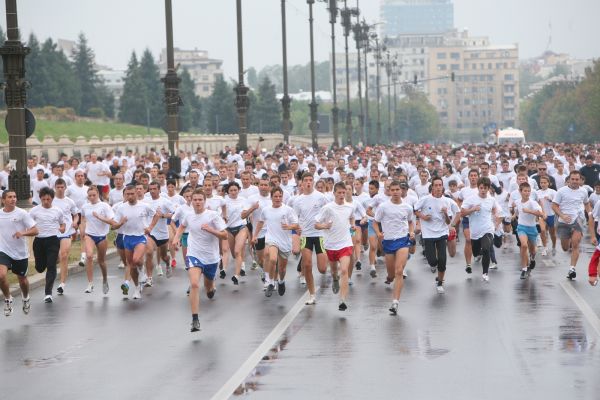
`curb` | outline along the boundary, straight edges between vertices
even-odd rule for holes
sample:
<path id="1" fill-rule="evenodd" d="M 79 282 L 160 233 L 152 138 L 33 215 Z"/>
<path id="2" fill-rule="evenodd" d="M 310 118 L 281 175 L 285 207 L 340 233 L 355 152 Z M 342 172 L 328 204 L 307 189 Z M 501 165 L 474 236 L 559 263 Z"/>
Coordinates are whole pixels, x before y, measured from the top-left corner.
<path id="1" fill-rule="evenodd" d="M 29 283 L 29 288 L 30 292 L 40 287 L 45 286 L 45 271 L 28 277 Z M 85 270 L 85 267 L 79 266 L 78 261 L 74 263 L 69 265 L 68 270 L 69 275 L 81 273 Z M 21 290 L 19 284 L 15 283 L 16 284 L 11 285 L 9 290 L 12 297 L 15 298 L 21 296 Z M 118 254 L 115 248 L 107 249 L 106 258 L 107 256 L 107 260 Z M 57 280 L 59 280 L 60 274 L 57 267 Z"/>

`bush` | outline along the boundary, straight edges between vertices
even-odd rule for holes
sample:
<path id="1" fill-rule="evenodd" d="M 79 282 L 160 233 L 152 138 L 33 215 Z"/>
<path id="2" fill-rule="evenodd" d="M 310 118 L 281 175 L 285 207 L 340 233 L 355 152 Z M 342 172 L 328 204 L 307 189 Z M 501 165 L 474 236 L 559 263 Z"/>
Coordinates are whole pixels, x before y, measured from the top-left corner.
<path id="1" fill-rule="evenodd" d="M 93 107 L 88 110 L 87 115 L 92 118 L 98 118 L 100 119 L 105 118 L 105 113 L 103 109 L 98 107 Z"/>

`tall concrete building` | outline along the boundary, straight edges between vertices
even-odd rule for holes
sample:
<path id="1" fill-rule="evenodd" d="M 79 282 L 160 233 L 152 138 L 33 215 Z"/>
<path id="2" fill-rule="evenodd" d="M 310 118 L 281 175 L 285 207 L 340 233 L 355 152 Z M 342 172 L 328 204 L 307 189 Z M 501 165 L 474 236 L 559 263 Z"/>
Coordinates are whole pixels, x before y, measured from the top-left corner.
<path id="1" fill-rule="evenodd" d="M 196 85 L 195 92 L 200 98 L 209 97 L 212 93 L 214 84 L 218 76 L 223 76 L 222 65 L 224 61 L 210 58 L 207 51 L 195 49 L 193 50 L 185 50 L 174 48 L 174 59 L 175 65 L 179 64 L 181 69 L 186 68 L 190 74 Z M 166 71 L 166 49 L 162 49 L 159 61 L 159 65 L 163 75 Z"/>
<path id="2" fill-rule="evenodd" d="M 382 30 L 383 36 L 394 36 L 406 34 L 442 33 L 454 29 L 454 12 L 452 0 L 383 0 L 381 7 L 381 18 L 384 23 Z"/>

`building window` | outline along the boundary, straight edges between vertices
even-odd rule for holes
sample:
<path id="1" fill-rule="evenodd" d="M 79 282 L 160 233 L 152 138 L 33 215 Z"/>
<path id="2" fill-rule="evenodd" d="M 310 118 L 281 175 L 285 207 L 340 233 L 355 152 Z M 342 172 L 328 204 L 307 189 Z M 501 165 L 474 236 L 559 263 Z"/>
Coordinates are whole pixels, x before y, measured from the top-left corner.
<path id="1" fill-rule="evenodd" d="M 451 70 L 454 71 L 458 71 L 460 69 L 460 65 L 458 64 L 451 64 Z"/>
<path id="2" fill-rule="evenodd" d="M 456 52 L 452 52 L 451 54 L 450 52 L 450 58 L 454 60 L 459 60 L 460 58 L 460 53 Z"/>
<path id="3" fill-rule="evenodd" d="M 443 52 L 441 53 L 437 53 L 437 59 L 446 59 L 447 54 Z"/>
<path id="4" fill-rule="evenodd" d="M 439 64 L 437 67 L 438 71 L 443 71 L 447 70 L 447 68 L 446 64 Z"/>
<path id="5" fill-rule="evenodd" d="M 202 89 L 204 92 L 208 92 L 210 90 L 209 85 L 203 85 Z"/>
<path id="6" fill-rule="evenodd" d="M 504 80 L 507 81 L 513 81 L 514 79 L 514 78 L 513 74 L 505 74 L 504 76 Z"/>

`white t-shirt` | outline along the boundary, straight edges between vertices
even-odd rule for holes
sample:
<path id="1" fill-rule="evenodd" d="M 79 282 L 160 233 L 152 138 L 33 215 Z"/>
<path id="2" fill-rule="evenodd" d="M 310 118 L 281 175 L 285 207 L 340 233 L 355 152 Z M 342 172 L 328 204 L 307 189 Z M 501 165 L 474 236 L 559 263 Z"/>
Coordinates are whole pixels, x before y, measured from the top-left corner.
<path id="1" fill-rule="evenodd" d="M 293 208 L 298 216 L 299 223 L 303 237 L 321 237 L 324 235 L 322 231 L 315 229 L 314 224 L 315 226 L 316 217 L 320 211 L 327 203 L 326 197 L 321 193 L 315 190 L 310 195 L 303 194 L 296 197 L 293 204 Z"/>
<path id="2" fill-rule="evenodd" d="M 166 198 L 172 203 L 175 208 L 177 208 L 181 206 L 186 204 L 186 202 L 185 198 L 177 193 L 176 192 L 174 196 L 170 196 L 167 194 Z"/>
<path id="3" fill-rule="evenodd" d="M 253 224 L 253 228 L 256 228 L 256 221 L 259 221 L 261 211 L 272 204 L 270 196 L 263 197 L 258 193 L 248 198 L 248 204 L 246 209 L 251 207 L 258 202 L 259 208 L 253 211 L 250 217 Z M 265 237 L 266 231 L 266 225 L 263 225 L 263 227 L 256 238 L 261 238 Z M 255 232 L 251 232 L 252 236 Z"/>
<path id="4" fill-rule="evenodd" d="M 459 191 L 458 198 L 459 200 L 464 202 L 466 199 L 472 196 L 478 196 L 478 189 L 477 187 L 473 188 L 469 186 L 465 186 Z"/>
<path id="5" fill-rule="evenodd" d="M 537 217 L 529 213 L 523 212 L 523 209 L 527 209 L 537 211 L 542 211 L 542 207 L 535 201 L 530 198 L 527 202 L 523 202 L 520 200 L 515 203 L 515 207 L 517 211 L 518 215 L 518 224 L 523 226 L 534 227 L 536 226 L 536 221 Z"/>
<path id="6" fill-rule="evenodd" d="M 176 208 L 176 210 L 171 219 L 173 221 L 181 223 L 181 222 L 186 214 L 194 212 L 193 208 L 189 205 L 188 204 L 184 204 Z M 187 226 L 184 232 L 189 233 L 189 228 L 188 230 Z"/>
<path id="7" fill-rule="evenodd" d="M 222 208 L 225 204 L 225 200 L 223 197 L 214 195 L 212 197 L 208 198 L 206 198 L 205 204 L 205 208 L 209 210 L 216 211 L 220 216 L 224 213 Z"/>
<path id="8" fill-rule="evenodd" d="M 188 241 L 187 255 L 196 258 L 203 264 L 213 264 L 218 263 L 221 257 L 219 249 L 219 238 L 201 228 L 203 225 L 207 224 L 218 231 L 222 231 L 226 229 L 226 224 L 216 211 L 209 210 L 205 209 L 202 213 L 198 214 L 194 212 L 186 213 L 180 222 L 186 227 L 189 232 Z"/>
<path id="9" fill-rule="evenodd" d="M 334 202 L 330 202 L 323 207 L 315 218 L 315 222 L 325 223 L 332 222 L 332 225 L 330 229 L 325 230 L 324 239 L 324 247 L 329 250 L 338 250 L 352 246 L 352 238 L 350 233 L 351 223 L 350 221 L 353 220 L 354 208 L 352 204 L 346 203 L 340 205 Z"/>
<path id="10" fill-rule="evenodd" d="M 589 202 L 588 193 L 584 188 L 572 189 L 567 186 L 564 186 L 558 190 L 554 198 L 553 203 L 558 204 L 562 213 L 570 217 L 572 221 L 569 223 L 574 223 L 577 218 L 584 215 L 584 205 Z M 566 222 L 559 217 L 559 222 L 567 223 Z"/>
<path id="11" fill-rule="evenodd" d="M 414 189 L 419 199 L 430 194 L 429 189 L 429 188 L 431 184 L 430 182 L 426 182 L 425 184 L 421 184 L 420 182 L 415 185 Z"/>
<path id="12" fill-rule="evenodd" d="M 409 232 L 409 224 L 413 219 L 413 207 L 405 203 L 395 204 L 390 201 L 387 201 L 378 207 L 375 214 L 375 221 L 381 223 L 384 236 L 384 240 L 394 240 L 408 236 Z"/>
<path id="13" fill-rule="evenodd" d="M 114 214 L 112 208 L 106 203 L 99 201 L 95 204 L 89 203 L 85 203 L 81 209 L 81 213 L 85 220 L 85 234 L 93 236 L 106 236 L 110 229 L 109 225 L 96 218 L 93 214 L 94 212 L 106 218 L 113 218 Z"/>
<path id="14" fill-rule="evenodd" d="M 598 202 L 597 202 L 592 211 L 592 217 L 593 217 L 595 221 L 600 221 L 600 201 Z M 598 227 L 598 231 L 600 234 L 600 223 Z"/>
<path id="15" fill-rule="evenodd" d="M 472 240 L 476 240 L 479 239 L 488 233 L 493 234 L 495 230 L 494 215 L 494 210 L 497 205 L 496 199 L 488 195 L 484 198 L 482 198 L 478 195 L 466 198 L 462 205 L 462 209 L 469 209 L 479 205 L 481 210 L 471 213 L 469 216 L 469 221 L 470 235 Z"/>
<path id="16" fill-rule="evenodd" d="M 555 215 L 551 205 L 556 195 L 556 191 L 549 188 L 545 190 L 539 190 L 536 192 L 538 200 L 541 204 L 544 212 L 547 216 L 551 216 Z"/>
<path id="17" fill-rule="evenodd" d="M 65 196 L 68 197 L 74 201 L 76 205 L 80 210 L 87 201 L 87 192 L 89 187 L 85 185 L 81 186 L 82 187 L 75 185 L 71 185 L 67 187 L 65 192 Z"/>
<path id="18" fill-rule="evenodd" d="M 247 188 L 241 188 L 239 193 L 239 197 L 240 196 L 247 199 L 254 195 L 258 194 L 259 192 L 259 188 L 253 185 L 251 185 Z"/>
<path id="19" fill-rule="evenodd" d="M 227 217 L 227 228 L 233 228 L 246 225 L 247 221 L 241 217 L 241 213 L 249 208 L 248 203 L 246 198 L 239 196 L 235 199 L 228 197 L 225 198 L 225 202 Z"/>
<path id="20" fill-rule="evenodd" d="M 282 224 L 298 224 L 298 219 L 295 213 L 291 207 L 284 205 L 276 208 L 271 205 L 265 207 L 260 209 L 259 214 L 256 220 L 263 222 L 265 243 L 275 245 L 281 252 L 290 252 L 292 247 L 292 235 L 291 231 L 282 229 Z"/>
<path id="21" fill-rule="evenodd" d="M 441 210 L 445 207 L 450 220 L 455 215 L 457 208 L 456 203 L 451 199 L 443 196 L 438 199 L 430 194 L 419 199 L 414 207 L 415 211 L 419 211 L 424 215 L 430 215 L 432 219 L 428 220 L 421 219 L 422 238 L 439 238 L 449 234 L 448 224 L 446 222 L 445 217 Z"/>
<path id="22" fill-rule="evenodd" d="M 28 230 L 36 225 L 35 221 L 31 217 L 24 209 L 16 208 L 10 212 L 5 212 L 3 208 L 0 208 L 0 252 L 4 253 L 14 260 L 21 260 L 29 258 L 28 242 L 26 237 L 16 238 L 14 236 L 15 232 Z"/>
<path id="23" fill-rule="evenodd" d="M 79 211 L 73 200 L 67 197 L 62 198 L 55 197 L 52 204 L 60 209 L 63 213 L 64 221 L 66 225 L 65 232 L 59 235 L 61 237 L 68 237 L 75 233 L 75 230 L 72 225 L 73 221 L 73 215 L 78 213 Z"/>
<path id="24" fill-rule="evenodd" d="M 109 201 L 109 205 L 113 206 L 118 203 L 123 201 L 124 197 L 123 192 L 124 188 L 119 189 L 115 188 L 114 188 L 110 190 L 108 199 Z"/>
<path id="25" fill-rule="evenodd" d="M 103 185 L 101 186 L 109 185 L 110 181 L 109 177 L 104 175 L 100 176 L 97 174 L 102 172 L 106 173 L 106 172 L 110 173 L 110 168 L 101 162 L 97 161 L 94 163 L 90 162 L 86 164 L 86 169 L 87 177 L 93 185 Z"/>
<path id="26" fill-rule="evenodd" d="M 165 197 L 161 197 L 159 196 L 156 200 L 151 198 L 149 199 L 145 199 L 144 202 L 150 206 L 154 210 L 160 210 L 162 214 L 172 214 L 175 210 L 175 208 L 171 202 Z M 169 233 L 167 223 L 167 219 L 163 217 L 164 218 L 160 218 L 150 233 L 156 240 L 165 240 L 169 238 Z"/>
<path id="27" fill-rule="evenodd" d="M 41 202 L 39 194 L 40 190 L 45 187 L 50 187 L 45 179 L 39 180 L 35 179 L 31 181 L 32 201 L 36 203 L 36 204 L 40 204 Z"/>
<path id="28" fill-rule="evenodd" d="M 38 235 L 35 237 L 41 238 L 45 238 L 53 236 L 59 236 L 60 234 L 59 227 L 65 222 L 64 219 L 63 212 L 57 206 L 52 206 L 49 208 L 45 208 L 41 205 L 37 205 L 30 210 L 30 215 L 35 222 L 38 229 Z"/>
<path id="29" fill-rule="evenodd" d="M 146 202 L 137 201 L 135 205 L 132 205 L 127 202 L 118 204 L 115 210 L 115 215 L 114 219 L 119 223 L 124 216 L 128 219 L 123 226 L 118 230 L 124 235 L 131 236 L 140 236 L 144 235 L 144 231 L 148 225 L 147 221 L 155 215 L 155 209 L 151 208 Z"/>

